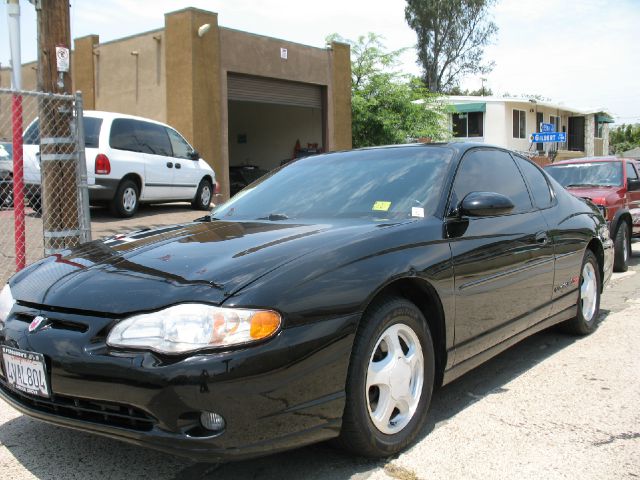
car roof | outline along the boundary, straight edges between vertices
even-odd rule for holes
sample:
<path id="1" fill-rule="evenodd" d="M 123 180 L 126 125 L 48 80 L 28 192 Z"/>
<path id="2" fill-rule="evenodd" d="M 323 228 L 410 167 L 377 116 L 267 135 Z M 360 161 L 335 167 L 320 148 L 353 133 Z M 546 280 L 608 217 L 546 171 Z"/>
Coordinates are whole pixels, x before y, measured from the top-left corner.
<path id="1" fill-rule="evenodd" d="M 153 123 L 164 126 L 169 126 L 162 122 L 148 118 L 144 117 L 115 112 L 102 111 L 92 110 L 85 110 L 83 113 L 85 117 L 99 118 L 111 120 L 118 118 L 137 120 Z"/>
<path id="2" fill-rule="evenodd" d="M 562 160 L 546 166 L 562 165 L 569 164 L 590 163 L 595 162 L 614 162 L 626 160 L 627 161 L 635 162 L 635 160 L 630 158 L 611 156 L 593 156 L 589 157 L 584 157 L 572 159 Z"/>

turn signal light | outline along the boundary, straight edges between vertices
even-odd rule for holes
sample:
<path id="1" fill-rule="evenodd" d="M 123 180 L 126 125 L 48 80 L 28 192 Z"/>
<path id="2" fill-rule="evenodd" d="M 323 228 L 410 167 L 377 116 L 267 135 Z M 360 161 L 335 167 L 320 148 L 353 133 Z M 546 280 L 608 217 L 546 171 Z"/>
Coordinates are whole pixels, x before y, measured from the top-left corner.
<path id="1" fill-rule="evenodd" d="M 277 313 L 270 311 L 260 311 L 255 313 L 251 319 L 250 334 L 251 338 L 255 340 L 266 338 L 272 335 L 280 326 L 280 317 Z"/>
<path id="2" fill-rule="evenodd" d="M 110 162 L 107 156 L 103 154 L 98 154 L 95 159 L 95 174 L 110 174 L 111 170 Z"/>

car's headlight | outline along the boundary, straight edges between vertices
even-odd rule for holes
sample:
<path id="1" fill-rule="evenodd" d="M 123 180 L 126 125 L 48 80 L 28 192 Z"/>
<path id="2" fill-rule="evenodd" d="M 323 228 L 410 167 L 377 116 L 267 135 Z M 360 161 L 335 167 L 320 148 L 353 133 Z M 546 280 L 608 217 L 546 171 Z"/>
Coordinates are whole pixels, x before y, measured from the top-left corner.
<path id="1" fill-rule="evenodd" d="M 4 323 L 15 303 L 15 301 L 13 297 L 8 283 L 0 290 L 0 324 Z"/>
<path id="2" fill-rule="evenodd" d="M 125 319 L 114 326 L 107 338 L 107 344 L 114 347 L 146 349 L 168 354 L 189 352 L 206 348 L 230 346 L 250 343 L 272 337 L 278 330 L 281 323 L 281 316 L 276 312 L 269 310 L 257 310 L 224 308 L 201 304 L 180 304 L 157 312 L 138 315 Z"/>

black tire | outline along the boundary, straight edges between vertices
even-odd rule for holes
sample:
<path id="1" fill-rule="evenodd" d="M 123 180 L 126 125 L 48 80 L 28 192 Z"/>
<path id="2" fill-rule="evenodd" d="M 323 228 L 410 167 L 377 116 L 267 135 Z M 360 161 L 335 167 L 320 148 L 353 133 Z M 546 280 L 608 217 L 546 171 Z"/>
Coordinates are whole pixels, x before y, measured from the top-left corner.
<path id="1" fill-rule="evenodd" d="M 433 343 L 428 324 L 420 311 L 414 304 L 403 298 L 395 297 L 387 297 L 369 307 L 359 326 L 351 356 L 346 388 L 346 403 L 340 437 L 334 442 L 339 446 L 361 456 L 376 458 L 390 456 L 403 449 L 413 442 L 424 425 L 434 386 L 435 362 Z M 381 336 L 387 329 L 396 324 L 403 324 L 410 327 L 416 335 L 422 348 L 424 371 L 422 389 L 415 412 L 408 422 L 399 432 L 391 434 L 384 433 L 375 426 L 369 413 L 366 383 L 368 367 Z"/>
<path id="2" fill-rule="evenodd" d="M 113 215 L 124 218 L 130 218 L 137 212 L 139 205 L 139 191 L 138 187 L 134 181 L 126 179 L 121 181 L 116 191 L 116 193 L 110 205 L 110 208 Z"/>
<path id="3" fill-rule="evenodd" d="M 200 210 L 209 210 L 213 196 L 213 186 L 210 180 L 205 178 L 201 180 L 199 185 L 195 196 L 191 203 L 193 209 Z M 205 194 L 208 192 L 208 195 Z"/>
<path id="4" fill-rule="evenodd" d="M 577 307 L 577 313 L 576 317 L 564 323 L 563 326 L 565 331 L 570 334 L 583 336 L 592 333 L 597 327 L 597 323 L 599 312 L 602 283 L 599 266 L 596 258 L 592 251 L 588 250 L 585 253 L 580 272 Z M 585 267 L 589 263 L 593 269 L 593 274 L 595 277 L 595 308 L 592 314 L 588 316 L 589 312 L 584 312 L 583 307 L 582 290 L 585 279 L 584 277 Z"/>
<path id="5" fill-rule="evenodd" d="M 625 221 L 621 221 L 614 238 L 614 264 L 613 268 L 615 272 L 626 272 L 628 269 L 628 264 L 631 251 L 630 236 L 630 230 L 629 226 Z"/>

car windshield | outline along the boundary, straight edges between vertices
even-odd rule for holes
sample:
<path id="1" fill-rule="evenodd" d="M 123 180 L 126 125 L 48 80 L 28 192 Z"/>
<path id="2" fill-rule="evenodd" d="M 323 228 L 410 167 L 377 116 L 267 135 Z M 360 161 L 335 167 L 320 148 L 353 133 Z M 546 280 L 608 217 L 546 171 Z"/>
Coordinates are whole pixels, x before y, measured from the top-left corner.
<path id="1" fill-rule="evenodd" d="M 219 206 L 211 213 L 213 217 L 219 219 L 263 219 L 274 220 L 328 218 L 368 218 L 376 220 L 426 216 L 434 212 L 442 187 L 444 174 L 452 155 L 451 150 L 442 147 L 430 146 L 363 150 L 314 156 L 298 160 L 261 178 L 226 203 Z"/>
<path id="2" fill-rule="evenodd" d="M 621 162 L 593 162 L 591 163 L 579 163 L 548 166 L 544 168 L 554 179 L 564 187 L 580 187 L 603 186 L 621 186 L 623 181 L 622 178 L 622 167 Z"/>

